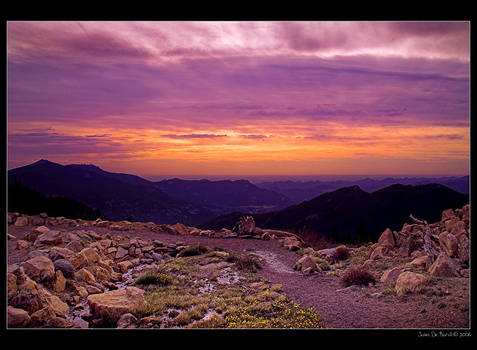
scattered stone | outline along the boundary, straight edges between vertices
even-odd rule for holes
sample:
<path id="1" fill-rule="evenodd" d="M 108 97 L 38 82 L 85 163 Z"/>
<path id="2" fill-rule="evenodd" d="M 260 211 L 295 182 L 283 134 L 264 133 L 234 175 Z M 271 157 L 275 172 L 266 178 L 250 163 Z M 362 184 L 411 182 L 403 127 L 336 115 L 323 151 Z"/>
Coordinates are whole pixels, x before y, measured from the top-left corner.
<path id="1" fill-rule="evenodd" d="M 462 265 L 467 266 L 469 265 L 470 247 L 469 239 L 464 235 L 462 235 L 458 237 L 458 256 L 459 260 Z"/>
<path id="2" fill-rule="evenodd" d="M 21 217 L 17 217 L 17 219 L 15 221 L 14 226 L 19 227 L 27 226 L 28 224 L 28 218 L 24 216 L 19 216 Z"/>
<path id="3" fill-rule="evenodd" d="M 60 270 L 57 270 L 55 273 L 55 282 L 53 286 L 53 290 L 58 293 L 62 292 L 65 290 L 66 286 L 66 280 L 63 274 Z"/>
<path id="4" fill-rule="evenodd" d="M 237 232 L 240 235 L 245 235 L 254 233 L 255 226 L 255 222 L 252 216 L 245 216 L 241 217 L 239 221 L 235 223 L 235 224 L 232 230 L 233 232 Z"/>
<path id="5" fill-rule="evenodd" d="M 388 247 L 380 245 L 379 245 L 373 250 L 372 254 L 371 252 L 370 260 L 383 259 L 385 258 L 389 251 Z"/>
<path id="6" fill-rule="evenodd" d="M 47 280 L 53 280 L 55 276 L 55 270 L 53 262 L 49 258 L 45 256 L 37 256 L 21 264 L 26 274 L 32 279 L 37 282 L 41 282 Z"/>
<path id="7" fill-rule="evenodd" d="M 130 261 L 124 261 L 119 263 L 118 264 L 119 269 L 120 267 L 121 272 L 126 273 L 128 270 L 129 269 L 133 267 L 133 263 Z"/>
<path id="8" fill-rule="evenodd" d="M 137 318 L 133 315 L 130 313 L 126 313 L 122 315 L 117 322 L 117 328 L 123 329 L 128 328 L 136 328 Z"/>
<path id="9" fill-rule="evenodd" d="M 39 235 L 35 241 L 34 244 L 36 246 L 40 244 L 49 245 L 59 245 L 63 243 L 65 238 L 65 235 L 63 231 L 51 230 Z"/>
<path id="10" fill-rule="evenodd" d="M 120 246 L 117 249 L 117 251 L 115 257 L 116 259 L 120 259 L 124 257 L 128 254 L 128 250 L 125 249 Z"/>
<path id="11" fill-rule="evenodd" d="M 428 264 L 430 261 L 428 256 L 424 255 L 416 258 L 412 261 L 410 263 L 411 266 L 415 266 L 425 268 Z"/>
<path id="12" fill-rule="evenodd" d="M 83 256 L 84 256 L 85 260 L 86 260 L 88 265 L 91 264 L 93 264 L 99 261 L 100 259 L 100 257 L 94 248 L 88 247 L 89 248 L 85 248 L 78 253 Z"/>
<path id="13" fill-rule="evenodd" d="M 17 308 L 10 306 L 8 306 L 8 327 L 19 328 L 25 327 L 30 323 L 31 319 L 27 311 Z"/>
<path id="14" fill-rule="evenodd" d="M 45 323 L 49 320 L 56 317 L 56 314 L 52 308 L 47 306 L 35 312 L 31 315 L 31 321 L 33 326 L 37 327 L 44 324 Z"/>
<path id="15" fill-rule="evenodd" d="M 18 240 L 16 246 L 17 250 L 21 250 L 27 248 L 30 244 L 31 243 L 25 240 Z"/>
<path id="16" fill-rule="evenodd" d="M 74 324 L 61 317 L 53 317 L 46 321 L 45 325 L 43 325 L 47 328 L 70 328 L 74 326 Z"/>
<path id="17" fill-rule="evenodd" d="M 445 222 L 444 221 L 452 218 L 455 217 L 455 213 L 454 213 L 453 209 L 447 209 L 442 212 L 442 217 L 441 222 Z"/>
<path id="18" fill-rule="evenodd" d="M 17 281 L 17 277 L 16 275 L 12 273 L 8 273 L 7 284 L 7 290 L 8 298 L 10 298 L 14 296 L 17 293 L 18 289 Z"/>
<path id="19" fill-rule="evenodd" d="M 391 268 L 393 269 L 386 270 L 381 277 L 380 281 L 383 283 L 388 283 L 396 281 L 399 276 L 402 272 L 399 268 Z"/>
<path id="20" fill-rule="evenodd" d="M 439 239 L 441 250 L 442 250 L 450 257 L 454 257 L 458 255 L 458 243 L 456 238 L 453 234 L 449 233 L 446 230 L 439 235 Z"/>
<path id="21" fill-rule="evenodd" d="M 63 302 L 60 298 L 50 293 L 47 289 L 43 288 L 39 288 L 38 291 L 38 295 L 43 305 L 43 306 L 47 306 L 51 308 L 56 315 L 61 316 L 65 315 L 69 310 L 69 308 L 67 304 Z"/>
<path id="22" fill-rule="evenodd" d="M 86 282 L 87 283 L 92 282 L 96 282 L 94 275 L 89 271 L 85 268 L 83 268 L 81 269 L 75 273 L 75 279 Z"/>
<path id="23" fill-rule="evenodd" d="M 458 276 L 455 265 L 451 258 L 444 252 L 441 252 L 435 261 L 430 267 L 428 272 L 433 276 L 450 277 L 454 277 Z"/>
<path id="24" fill-rule="evenodd" d="M 395 242 L 394 237 L 392 232 L 388 227 L 382 234 L 379 239 L 378 242 L 379 245 L 390 249 L 394 248 L 395 244 Z"/>

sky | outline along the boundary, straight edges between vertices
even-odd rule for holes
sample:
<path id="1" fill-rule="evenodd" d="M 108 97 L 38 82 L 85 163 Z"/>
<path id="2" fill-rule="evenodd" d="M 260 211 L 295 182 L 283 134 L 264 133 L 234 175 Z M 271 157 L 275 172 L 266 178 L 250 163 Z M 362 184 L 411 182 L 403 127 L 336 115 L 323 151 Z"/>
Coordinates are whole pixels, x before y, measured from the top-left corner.
<path id="1" fill-rule="evenodd" d="M 171 22 L 23 22 L 7 21 L 7 104 L 8 170 L 43 159 L 63 164 L 94 164 L 106 170 L 147 176 L 175 174 L 291 175 L 366 174 L 468 174 L 470 158 L 470 22 L 309 22 L 305 21 Z"/>

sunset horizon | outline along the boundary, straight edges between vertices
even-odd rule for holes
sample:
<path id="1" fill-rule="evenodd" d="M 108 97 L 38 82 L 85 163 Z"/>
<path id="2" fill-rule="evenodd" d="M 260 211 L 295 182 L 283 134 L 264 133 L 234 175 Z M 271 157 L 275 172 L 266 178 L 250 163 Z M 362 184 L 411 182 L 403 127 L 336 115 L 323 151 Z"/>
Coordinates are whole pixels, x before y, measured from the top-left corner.
<path id="1" fill-rule="evenodd" d="M 62 164 L 94 164 L 108 171 L 146 176 L 173 175 L 256 175 L 283 176 L 379 174 L 427 175 L 468 174 L 470 170 L 470 22 L 310 22 L 306 21 L 222 22 L 14 22 L 7 22 L 8 170 L 45 159 Z"/>

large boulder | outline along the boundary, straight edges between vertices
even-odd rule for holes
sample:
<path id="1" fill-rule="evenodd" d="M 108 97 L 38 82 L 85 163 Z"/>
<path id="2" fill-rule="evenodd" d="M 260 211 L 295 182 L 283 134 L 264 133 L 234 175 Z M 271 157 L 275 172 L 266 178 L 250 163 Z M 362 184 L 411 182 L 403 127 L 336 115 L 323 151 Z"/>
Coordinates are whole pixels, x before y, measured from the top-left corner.
<path id="1" fill-rule="evenodd" d="M 423 290 L 426 285 L 427 287 L 429 280 L 425 275 L 408 271 L 407 271 L 400 274 L 396 281 L 395 289 L 398 295 L 401 296 L 405 295 L 408 292 L 419 292 Z"/>
<path id="2" fill-rule="evenodd" d="M 455 217 L 455 213 L 454 213 L 453 209 L 447 209 L 442 212 L 442 216 L 441 221 L 443 222 L 447 220 Z"/>
<path id="3" fill-rule="evenodd" d="M 114 290 L 99 294 L 90 295 L 87 299 L 91 311 L 94 316 L 99 318 L 108 323 L 115 324 L 124 313 L 134 313 L 146 306 L 146 302 L 144 298 L 144 291 L 135 287 L 127 287 L 123 290 Z"/>
<path id="4" fill-rule="evenodd" d="M 27 275 L 32 279 L 37 282 L 41 282 L 47 280 L 52 281 L 55 277 L 55 268 L 53 263 L 48 257 L 40 255 L 33 258 L 22 263 L 21 266 L 24 270 Z"/>
<path id="5" fill-rule="evenodd" d="M 394 248 L 395 244 L 395 242 L 394 237 L 392 232 L 388 227 L 382 234 L 379 239 L 378 242 L 379 245 L 390 249 Z"/>
<path id="6" fill-rule="evenodd" d="M 453 261 L 445 252 L 441 252 L 429 269 L 429 273 L 434 276 L 449 277 L 457 277 L 458 275 L 455 265 Z"/>

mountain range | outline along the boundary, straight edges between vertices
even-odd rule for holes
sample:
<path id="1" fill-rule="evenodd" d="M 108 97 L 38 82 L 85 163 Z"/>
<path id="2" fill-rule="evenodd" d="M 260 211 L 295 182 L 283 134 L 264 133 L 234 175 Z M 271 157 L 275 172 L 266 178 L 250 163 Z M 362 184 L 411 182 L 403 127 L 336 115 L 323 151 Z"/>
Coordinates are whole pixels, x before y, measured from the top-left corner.
<path id="1" fill-rule="evenodd" d="M 275 229 L 292 230 L 298 233 L 308 230 L 336 241 L 351 241 L 357 239 L 376 240 L 385 229 L 397 230 L 401 229 L 403 224 L 411 222 L 408 215 L 412 214 L 416 217 L 431 222 L 439 221 L 441 213 L 444 209 L 461 207 L 469 202 L 468 195 L 460 193 L 440 184 L 410 185 L 395 184 L 371 193 L 362 190 L 358 185 L 346 187 L 320 195 L 313 199 L 278 211 L 253 215 L 257 226 Z M 237 212 L 218 217 L 202 225 L 202 229 L 216 229 L 224 227 L 231 229 L 241 216 L 250 215 L 249 213 Z"/>
<path id="2" fill-rule="evenodd" d="M 411 185 L 419 185 L 435 183 L 443 185 L 463 194 L 469 194 L 470 188 L 469 175 L 464 176 L 448 177 L 409 177 L 399 178 L 389 177 L 382 179 L 373 179 L 368 177 L 363 179 L 353 180 L 317 181 L 269 181 L 256 183 L 257 186 L 266 189 L 280 193 L 289 198 L 291 204 L 297 204 L 315 197 L 324 193 L 336 190 L 340 188 L 353 186 L 356 185 L 365 191 L 370 192 L 376 191 L 394 184 Z"/>
<path id="3" fill-rule="evenodd" d="M 312 195 L 312 186 L 321 191 L 345 183 L 336 181 L 306 183 L 282 182 L 273 185 L 253 184 L 246 180 L 224 181 L 168 179 L 154 182 L 135 175 L 109 172 L 90 164 L 61 165 L 47 160 L 41 160 L 34 163 L 8 171 L 9 189 L 16 184 L 28 187 L 46 197 L 59 197 L 73 200 L 90 208 L 89 213 L 101 213 L 101 217 L 110 220 L 151 221 L 157 224 L 173 224 L 177 223 L 209 229 L 231 228 L 242 215 L 252 215 L 259 227 L 300 231 L 307 230 L 329 237 L 340 238 L 367 237 L 373 241 L 385 228 L 398 229 L 407 221 L 410 214 L 430 222 L 438 221 L 442 211 L 449 208 L 461 207 L 469 201 L 468 194 L 458 192 L 442 184 L 408 185 L 394 184 L 380 188 L 386 184 L 400 179 L 373 180 L 369 179 L 358 180 L 354 185 L 328 191 L 305 201 L 291 205 L 299 197 L 286 195 L 287 190 L 308 191 L 307 197 Z M 469 177 L 457 178 L 445 178 L 440 180 L 465 190 L 465 184 Z M 426 182 L 428 178 L 413 178 L 405 181 Z"/>
<path id="4" fill-rule="evenodd" d="M 66 197 L 78 201 L 95 210 L 99 209 L 103 217 L 113 220 L 151 221 L 160 224 L 173 224 L 180 222 L 189 225 L 198 225 L 219 215 L 233 211 L 242 210 L 254 213 L 283 208 L 290 202 L 282 195 L 269 190 L 259 188 L 245 180 L 230 181 L 188 180 L 173 179 L 154 182 L 134 175 L 108 172 L 94 165 L 84 164 L 61 165 L 47 160 L 40 160 L 34 163 L 7 171 L 9 184 L 20 183 L 46 196 Z"/>

